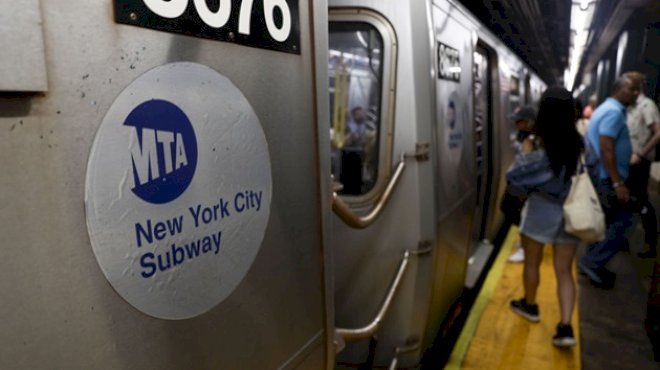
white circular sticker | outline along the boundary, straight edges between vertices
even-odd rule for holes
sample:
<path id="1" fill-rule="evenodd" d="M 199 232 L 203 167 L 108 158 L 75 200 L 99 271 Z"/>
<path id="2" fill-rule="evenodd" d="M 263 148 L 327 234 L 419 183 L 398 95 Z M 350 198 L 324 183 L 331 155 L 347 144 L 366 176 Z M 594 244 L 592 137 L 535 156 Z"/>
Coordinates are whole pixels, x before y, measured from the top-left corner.
<path id="1" fill-rule="evenodd" d="M 203 314 L 225 299 L 237 286 L 247 273 L 261 245 L 269 218 L 272 193 L 271 168 L 267 142 L 259 120 L 246 98 L 228 79 L 208 67 L 193 63 L 174 63 L 157 67 L 141 75 L 120 94 L 108 111 L 97 133 L 88 162 L 85 199 L 88 229 L 94 253 L 103 272 L 113 287 L 127 302 L 146 314 L 163 319 L 184 319 Z"/>
<path id="2" fill-rule="evenodd" d="M 460 191 L 459 182 L 459 177 L 466 172 L 466 168 L 462 162 L 465 147 L 464 143 L 465 139 L 464 130 L 466 118 L 464 112 L 464 108 L 457 92 L 454 91 L 450 93 L 445 105 L 439 107 L 440 116 L 445 127 L 440 132 L 442 136 L 440 139 L 440 152 L 443 165 L 450 166 L 457 176 L 443 176 L 442 179 L 445 189 L 453 189 L 453 191 Z"/>

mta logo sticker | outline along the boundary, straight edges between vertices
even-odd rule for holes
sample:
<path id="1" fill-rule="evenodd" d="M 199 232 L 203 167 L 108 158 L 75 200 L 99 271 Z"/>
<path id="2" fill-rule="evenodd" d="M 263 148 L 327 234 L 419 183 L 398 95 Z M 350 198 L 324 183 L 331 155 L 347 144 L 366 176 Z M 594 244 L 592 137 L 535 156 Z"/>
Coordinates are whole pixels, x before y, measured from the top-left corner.
<path id="1" fill-rule="evenodd" d="M 195 134 L 190 121 L 186 115 L 179 107 L 168 101 L 154 99 L 140 104 L 130 112 L 123 124 L 131 129 L 130 142 L 130 150 L 132 174 L 129 178 L 131 191 L 144 201 L 155 204 L 163 204 L 174 200 L 184 193 L 190 184 L 195 172 L 197 161 L 197 144 Z"/>
<path id="2" fill-rule="evenodd" d="M 246 97 L 230 80 L 207 66 L 194 63 L 178 62 L 158 66 L 142 74 L 125 87 L 109 108 L 99 128 L 90 152 L 85 185 L 86 216 L 91 245 L 98 264 L 111 285 L 126 302 L 145 314 L 161 319 L 178 320 L 197 316 L 212 309 L 236 290 L 249 271 L 261 247 L 269 221 L 272 196 L 272 176 L 268 143 L 259 119 Z"/>

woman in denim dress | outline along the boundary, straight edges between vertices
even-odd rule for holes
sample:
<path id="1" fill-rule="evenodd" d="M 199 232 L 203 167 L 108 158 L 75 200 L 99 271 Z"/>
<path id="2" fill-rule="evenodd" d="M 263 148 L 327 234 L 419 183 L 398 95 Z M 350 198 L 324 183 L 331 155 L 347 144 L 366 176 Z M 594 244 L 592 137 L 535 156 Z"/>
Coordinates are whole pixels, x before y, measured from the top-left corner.
<path id="1" fill-rule="evenodd" d="M 517 155 L 513 165 L 507 174 L 509 185 L 517 188 L 529 197 L 522 211 L 522 220 L 520 226 L 520 235 L 525 254 L 523 279 L 525 294 L 523 298 L 511 302 L 511 308 L 517 313 L 534 323 L 540 321 L 536 297 L 539 280 L 539 269 L 543 256 L 543 246 L 550 243 L 553 247 L 554 268 L 557 280 L 561 319 L 557 327 L 557 333 L 553 338 L 553 344 L 565 348 L 576 344 L 570 322 L 575 303 L 576 291 L 575 282 L 571 267 L 580 240 L 564 231 L 563 204 L 571 187 L 571 176 L 575 173 L 579 156 L 583 149 L 583 141 L 575 126 L 574 102 L 570 92 L 560 87 L 551 87 L 543 94 L 540 105 L 536 122 L 536 134 L 523 141 L 521 153 Z"/>

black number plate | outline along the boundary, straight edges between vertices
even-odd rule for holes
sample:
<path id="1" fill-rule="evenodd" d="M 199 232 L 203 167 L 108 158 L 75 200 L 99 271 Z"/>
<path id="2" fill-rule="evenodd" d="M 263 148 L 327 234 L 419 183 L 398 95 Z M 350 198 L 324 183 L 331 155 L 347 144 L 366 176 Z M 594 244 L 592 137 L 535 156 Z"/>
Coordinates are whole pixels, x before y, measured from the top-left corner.
<path id="1" fill-rule="evenodd" d="M 216 40 L 232 42 L 244 45 L 296 54 L 300 54 L 300 28 L 298 0 L 114 0 L 115 21 L 119 23 Z"/>

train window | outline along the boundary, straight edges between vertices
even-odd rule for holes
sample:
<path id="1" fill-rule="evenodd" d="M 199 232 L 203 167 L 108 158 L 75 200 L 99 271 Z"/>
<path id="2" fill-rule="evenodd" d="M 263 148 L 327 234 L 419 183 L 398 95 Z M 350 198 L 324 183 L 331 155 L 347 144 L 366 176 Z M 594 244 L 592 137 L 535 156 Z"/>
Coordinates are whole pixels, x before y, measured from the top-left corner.
<path id="1" fill-rule="evenodd" d="M 329 26 L 329 78 L 331 158 L 332 175 L 343 186 L 339 193 L 345 195 L 364 195 L 373 189 L 379 176 L 379 159 L 381 130 L 383 130 L 381 109 L 383 90 L 383 37 L 376 27 L 369 23 L 357 21 L 332 21 Z"/>
<path id="2" fill-rule="evenodd" d="M 520 86 L 519 80 L 517 77 L 513 76 L 511 76 L 510 85 L 510 94 L 514 96 L 519 96 L 520 94 Z"/>
<path id="3" fill-rule="evenodd" d="M 519 94 L 519 78 L 512 73 L 509 78 L 509 84 L 508 97 L 509 103 L 508 110 L 506 113 L 507 117 L 511 116 L 520 106 L 524 104 Z M 514 137 L 517 131 L 514 123 L 508 120 L 509 134 L 510 138 Z"/>

